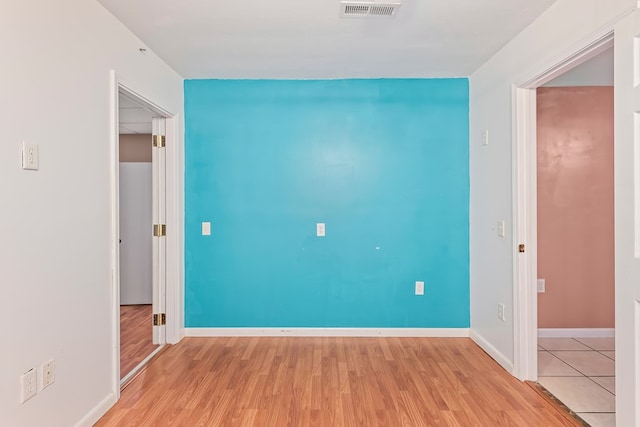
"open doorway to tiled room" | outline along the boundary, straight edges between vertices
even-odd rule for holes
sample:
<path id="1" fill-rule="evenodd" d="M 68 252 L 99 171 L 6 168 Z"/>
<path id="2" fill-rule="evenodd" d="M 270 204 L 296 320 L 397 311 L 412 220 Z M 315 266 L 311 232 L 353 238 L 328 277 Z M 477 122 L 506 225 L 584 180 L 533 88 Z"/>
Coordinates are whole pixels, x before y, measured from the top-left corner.
<path id="1" fill-rule="evenodd" d="M 590 426 L 615 426 L 615 359 L 614 214 L 614 146 L 613 47 L 537 89 L 537 212 L 538 246 L 538 382 Z"/>

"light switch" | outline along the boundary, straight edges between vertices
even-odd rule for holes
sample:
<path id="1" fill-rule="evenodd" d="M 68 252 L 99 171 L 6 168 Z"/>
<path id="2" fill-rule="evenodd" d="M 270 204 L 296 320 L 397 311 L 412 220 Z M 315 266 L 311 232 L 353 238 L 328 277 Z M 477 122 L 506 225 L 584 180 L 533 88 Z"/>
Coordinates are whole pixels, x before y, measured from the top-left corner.
<path id="1" fill-rule="evenodd" d="M 505 237 L 505 221 L 503 220 L 497 222 L 497 233 L 499 237 Z"/>
<path id="2" fill-rule="evenodd" d="M 210 222 L 202 222 L 202 234 L 203 236 L 207 236 L 211 234 L 211 226 Z"/>
<path id="3" fill-rule="evenodd" d="M 27 144 L 23 142 L 22 145 L 22 168 L 25 170 L 39 170 L 39 152 L 38 145 L 34 144 Z"/>
<path id="4" fill-rule="evenodd" d="M 318 237 L 324 237 L 325 235 L 325 223 L 317 223 L 316 228 L 316 233 Z"/>
<path id="5" fill-rule="evenodd" d="M 545 293 L 546 289 L 546 282 L 544 278 L 538 278 L 537 281 L 537 289 L 538 293 Z"/>
<path id="6" fill-rule="evenodd" d="M 489 143 L 489 131 L 487 130 L 485 130 L 482 135 L 482 144 L 483 146 L 487 146 Z"/>

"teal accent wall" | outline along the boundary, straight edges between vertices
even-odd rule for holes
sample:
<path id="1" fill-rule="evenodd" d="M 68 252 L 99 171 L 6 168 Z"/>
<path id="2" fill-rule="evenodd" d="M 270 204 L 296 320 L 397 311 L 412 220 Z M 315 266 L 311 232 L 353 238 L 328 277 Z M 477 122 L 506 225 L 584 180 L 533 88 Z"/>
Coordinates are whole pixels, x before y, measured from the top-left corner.
<path id="1" fill-rule="evenodd" d="M 281 81 L 259 80 L 185 80 L 185 321 L 187 327 L 398 327 L 469 328 L 469 88 L 467 79 L 383 79 L 379 80 Z M 415 296 L 414 289 L 416 280 L 425 281 L 425 296 Z M 211 221 L 211 236 L 201 236 L 201 222 Z M 326 223 L 326 237 L 315 237 L 318 222 Z"/>

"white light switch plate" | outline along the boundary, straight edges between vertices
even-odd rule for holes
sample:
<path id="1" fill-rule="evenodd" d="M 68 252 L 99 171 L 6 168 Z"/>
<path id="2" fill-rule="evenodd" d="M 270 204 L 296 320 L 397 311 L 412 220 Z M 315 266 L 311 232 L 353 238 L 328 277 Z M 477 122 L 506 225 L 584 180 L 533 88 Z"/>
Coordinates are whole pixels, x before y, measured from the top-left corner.
<path id="1" fill-rule="evenodd" d="M 485 146 L 489 145 L 489 131 L 487 130 L 485 130 L 482 135 L 482 145 Z"/>
<path id="2" fill-rule="evenodd" d="M 506 308 L 504 304 L 500 303 L 498 305 L 498 316 L 499 320 L 504 321 L 506 321 L 506 317 L 505 312 Z"/>
<path id="3" fill-rule="evenodd" d="M 205 236 L 209 236 L 211 233 L 211 226 L 210 222 L 202 222 L 202 235 Z"/>
<path id="4" fill-rule="evenodd" d="M 318 237 L 324 237 L 325 235 L 326 230 L 325 227 L 325 223 L 317 223 L 316 228 L 316 233 Z"/>
<path id="5" fill-rule="evenodd" d="M 503 220 L 497 222 L 497 233 L 499 237 L 505 237 L 505 221 Z"/>
<path id="6" fill-rule="evenodd" d="M 22 145 L 22 168 L 25 170 L 39 170 L 39 150 L 38 145 L 32 144 L 27 144 L 23 142 Z"/>

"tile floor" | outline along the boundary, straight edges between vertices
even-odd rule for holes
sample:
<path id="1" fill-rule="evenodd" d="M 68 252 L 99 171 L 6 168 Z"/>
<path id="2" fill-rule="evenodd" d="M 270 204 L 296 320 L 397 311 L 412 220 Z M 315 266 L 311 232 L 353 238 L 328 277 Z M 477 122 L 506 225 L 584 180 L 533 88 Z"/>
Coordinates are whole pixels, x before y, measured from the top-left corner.
<path id="1" fill-rule="evenodd" d="M 593 427 L 607 426 L 615 426 L 615 345 L 614 338 L 538 338 L 538 380 L 541 385 Z"/>

